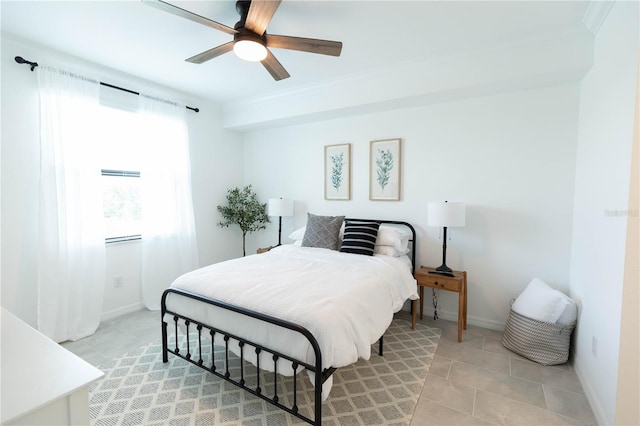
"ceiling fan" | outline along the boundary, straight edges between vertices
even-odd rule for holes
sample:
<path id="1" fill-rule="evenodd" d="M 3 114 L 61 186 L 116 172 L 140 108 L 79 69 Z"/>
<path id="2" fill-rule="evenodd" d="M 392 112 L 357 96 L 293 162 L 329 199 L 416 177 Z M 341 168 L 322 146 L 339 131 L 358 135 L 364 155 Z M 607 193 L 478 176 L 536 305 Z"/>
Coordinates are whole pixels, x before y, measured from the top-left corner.
<path id="1" fill-rule="evenodd" d="M 160 0 L 142 0 L 144 3 L 159 9 L 227 33 L 234 36 L 234 40 L 218 46 L 186 59 L 187 62 L 200 64 L 233 50 L 236 55 L 243 59 L 253 61 L 260 61 L 266 69 L 276 81 L 288 78 L 289 74 L 268 48 L 280 48 L 334 56 L 341 56 L 342 42 L 289 36 L 267 34 L 266 29 L 282 0 L 240 0 L 236 2 L 236 10 L 240 15 L 240 19 L 233 28 L 196 14 L 164 1 Z"/>

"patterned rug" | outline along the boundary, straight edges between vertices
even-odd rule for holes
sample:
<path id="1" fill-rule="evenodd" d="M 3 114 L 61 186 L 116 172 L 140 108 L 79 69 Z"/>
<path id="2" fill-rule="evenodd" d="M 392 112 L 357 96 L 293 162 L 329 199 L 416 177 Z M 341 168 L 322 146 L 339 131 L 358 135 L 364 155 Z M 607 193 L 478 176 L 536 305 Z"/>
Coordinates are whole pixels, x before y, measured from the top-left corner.
<path id="1" fill-rule="evenodd" d="M 171 354 L 168 363 L 162 363 L 161 344 L 148 344 L 100 367 L 105 373 L 103 379 L 93 384 L 89 390 L 91 426 L 124 425 L 290 425 L 307 424 L 298 418 L 270 405 L 261 399 Z M 350 366 L 338 369 L 333 375 L 333 385 L 329 397 L 323 403 L 323 425 L 408 425 L 430 367 L 440 336 L 440 330 L 418 323 L 413 331 L 405 319 L 394 319 L 384 337 L 384 356 L 379 356 L 377 343 L 372 348 L 372 355 L 368 361 L 362 360 Z M 301 373 L 297 380 L 299 408 L 301 413 L 312 414 L 312 387 L 306 375 Z M 290 398 L 288 391 L 292 389 L 292 378 L 277 375 L 280 403 Z M 265 383 L 265 394 L 273 385 L 273 373 L 260 373 L 260 383 Z M 249 365 L 245 370 L 248 382 L 257 371 Z M 229 360 L 238 370 L 240 360 Z"/>

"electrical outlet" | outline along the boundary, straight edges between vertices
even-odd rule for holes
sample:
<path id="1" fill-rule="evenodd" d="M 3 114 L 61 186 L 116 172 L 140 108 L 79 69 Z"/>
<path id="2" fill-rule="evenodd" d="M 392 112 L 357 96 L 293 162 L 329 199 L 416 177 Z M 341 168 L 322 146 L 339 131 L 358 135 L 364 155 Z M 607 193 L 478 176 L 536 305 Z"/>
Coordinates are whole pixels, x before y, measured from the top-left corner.
<path id="1" fill-rule="evenodd" d="M 121 276 L 116 276 L 114 279 L 114 284 L 113 282 L 114 288 L 122 288 L 123 286 L 123 277 Z"/>
<path id="2" fill-rule="evenodd" d="M 598 346 L 598 341 L 596 337 L 594 335 L 592 338 L 592 352 L 594 356 L 597 356 Z"/>

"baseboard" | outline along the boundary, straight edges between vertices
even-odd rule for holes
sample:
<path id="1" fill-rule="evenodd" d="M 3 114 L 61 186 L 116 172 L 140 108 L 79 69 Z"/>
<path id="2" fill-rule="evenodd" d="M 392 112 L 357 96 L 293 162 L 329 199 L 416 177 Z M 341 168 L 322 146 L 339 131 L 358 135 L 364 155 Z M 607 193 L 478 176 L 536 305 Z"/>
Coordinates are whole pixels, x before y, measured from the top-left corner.
<path id="1" fill-rule="evenodd" d="M 115 309 L 110 311 L 104 312 L 101 315 L 101 322 L 111 320 L 118 317 L 131 313 L 144 309 L 144 304 L 141 302 L 137 303 Z"/>
<path id="2" fill-rule="evenodd" d="M 500 332 L 504 332 L 505 328 L 505 321 L 492 320 L 484 318 L 472 316 L 467 316 L 467 322 L 468 324 L 488 329 Z M 457 320 L 457 313 L 456 318 Z"/>
<path id="3" fill-rule="evenodd" d="M 467 315 L 467 324 L 500 332 L 504 332 L 505 326 L 505 321 L 500 321 L 492 320 L 480 317 L 472 316 Z M 458 311 L 454 311 L 438 309 L 438 317 L 445 320 L 457 322 L 458 318 Z M 434 311 L 432 307 L 424 306 L 424 316 L 432 318 Z M 410 313 L 410 308 L 407 304 L 403 309 Z"/>
<path id="4" fill-rule="evenodd" d="M 580 358 L 574 351 L 572 351 L 573 365 L 586 397 L 596 419 L 598 425 L 604 425 L 611 424 L 607 420 L 605 414 L 593 389 L 584 372 L 585 371 Z"/>

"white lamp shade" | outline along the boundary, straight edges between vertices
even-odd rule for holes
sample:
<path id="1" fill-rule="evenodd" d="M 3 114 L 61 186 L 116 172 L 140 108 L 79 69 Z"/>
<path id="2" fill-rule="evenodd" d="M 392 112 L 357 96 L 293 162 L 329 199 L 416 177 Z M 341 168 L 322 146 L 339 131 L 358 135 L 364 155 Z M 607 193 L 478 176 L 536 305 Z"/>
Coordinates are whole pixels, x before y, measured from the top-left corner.
<path id="1" fill-rule="evenodd" d="M 465 226 L 465 204 L 460 202 L 448 202 L 430 202 L 428 205 L 428 226 L 449 227 L 461 227 Z"/>
<path id="2" fill-rule="evenodd" d="M 268 199 L 268 216 L 293 216 L 294 210 L 294 200 L 277 198 L 278 199 Z"/>

